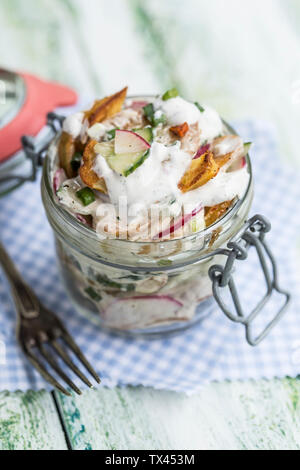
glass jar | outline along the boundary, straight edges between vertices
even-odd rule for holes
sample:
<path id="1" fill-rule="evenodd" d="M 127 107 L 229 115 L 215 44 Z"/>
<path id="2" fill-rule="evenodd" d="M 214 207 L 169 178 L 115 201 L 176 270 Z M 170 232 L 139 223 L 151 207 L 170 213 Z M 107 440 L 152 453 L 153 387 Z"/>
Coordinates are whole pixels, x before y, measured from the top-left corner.
<path id="1" fill-rule="evenodd" d="M 238 200 L 224 216 L 207 229 L 184 238 L 158 242 L 135 242 L 117 239 L 100 239 L 92 228 L 82 224 L 59 204 L 53 190 L 52 180 L 57 158 L 58 135 L 49 148 L 45 162 L 42 180 L 42 197 L 48 219 L 54 231 L 59 269 L 67 291 L 77 310 L 99 326 L 120 333 L 134 335 L 158 335 L 179 330 L 190 326 L 201 320 L 211 312 L 215 304 L 212 294 L 212 282 L 209 276 L 210 267 L 219 263 L 222 255 L 215 252 L 227 244 L 239 231 L 247 218 L 252 201 L 253 189 L 251 166 L 249 156 L 247 156 L 247 166 L 250 176 L 248 186 L 242 199 Z"/>

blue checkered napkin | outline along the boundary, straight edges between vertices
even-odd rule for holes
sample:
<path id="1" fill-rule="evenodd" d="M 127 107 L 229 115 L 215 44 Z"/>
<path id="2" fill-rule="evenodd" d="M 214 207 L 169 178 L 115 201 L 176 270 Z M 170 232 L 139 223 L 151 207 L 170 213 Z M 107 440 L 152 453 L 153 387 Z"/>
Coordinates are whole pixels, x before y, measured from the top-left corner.
<path id="1" fill-rule="evenodd" d="M 109 386 L 124 384 L 151 386 L 160 389 L 166 389 L 191 393 L 197 391 L 205 382 L 224 379 L 241 379 L 280 376 L 296 376 L 300 370 L 300 302 L 299 279 L 297 275 L 296 241 L 300 230 L 299 212 L 296 208 L 300 199 L 300 182 L 295 170 L 284 168 L 279 163 L 273 129 L 269 124 L 257 122 L 246 122 L 237 126 L 244 139 L 255 142 L 252 155 L 256 185 L 256 194 L 251 214 L 261 213 L 272 219 L 273 229 L 269 237 L 272 248 L 280 265 L 280 284 L 293 292 L 293 303 L 281 323 L 259 347 L 252 349 L 245 341 L 243 326 L 231 323 L 216 307 L 215 313 L 199 324 L 175 337 L 158 340 L 128 339 L 110 335 L 96 328 L 75 311 L 63 290 L 56 267 L 52 235 L 44 213 L 40 197 L 39 184 L 28 184 L 11 195 L 0 201 L 0 217 L 1 237 L 27 282 L 33 287 L 40 298 L 48 307 L 59 314 L 86 355 L 103 378 L 103 384 Z M 49 385 L 37 374 L 24 358 L 15 341 L 15 313 L 6 282 L 1 274 L 0 295 L 0 390 L 49 389 Z M 262 282 L 258 273 L 256 259 L 250 259 L 240 264 L 238 280 L 243 299 L 249 307 L 261 292 Z M 280 299 L 276 299 L 271 314 L 279 307 Z"/>

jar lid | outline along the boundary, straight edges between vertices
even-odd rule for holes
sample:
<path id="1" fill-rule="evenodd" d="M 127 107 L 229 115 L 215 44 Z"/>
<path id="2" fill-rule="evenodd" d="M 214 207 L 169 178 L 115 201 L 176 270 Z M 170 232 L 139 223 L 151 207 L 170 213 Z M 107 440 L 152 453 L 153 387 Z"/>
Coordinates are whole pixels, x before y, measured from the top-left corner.
<path id="1" fill-rule="evenodd" d="M 22 144 L 21 139 L 23 135 L 37 136 L 42 130 L 46 124 L 47 114 L 51 111 L 60 106 L 67 106 L 75 104 L 77 100 L 77 95 L 72 89 L 53 82 L 48 82 L 31 75 L 24 73 L 17 73 L 0 68 L 0 171 L 1 175 L 0 182 L 0 196 L 8 191 L 8 188 L 13 189 L 17 186 L 15 176 L 17 167 L 26 160 L 22 151 Z M 24 171 L 20 172 L 24 177 Z"/>

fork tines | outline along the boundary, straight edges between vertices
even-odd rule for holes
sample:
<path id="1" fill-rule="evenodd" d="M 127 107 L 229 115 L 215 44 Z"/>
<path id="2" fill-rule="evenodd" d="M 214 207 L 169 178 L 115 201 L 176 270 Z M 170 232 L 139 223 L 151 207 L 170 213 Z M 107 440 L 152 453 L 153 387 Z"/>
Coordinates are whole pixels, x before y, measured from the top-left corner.
<path id="1" fill-rule="evenodd" d="M 25 352 L 33 366 L 37 369 L 44 378 L 62 393 L 68 396 L 72 396 L 50 373 L 46 367 L 44 362 L 77 394 L 81 395 L 81 391 L 66 374 L 61 368 L 55 357 L 55 353 L 88 387 L 93 388 L 92 384 L 88 379 L 75 364 L 68 353 L 56 339 L 38 343 L 37 350 L 39 354 L 35 354 L 32 348 L 26 348 Z M 85 367 L 99 385 L 101 381 L 98 375 L 83 354 L 80 349 L 66 330 L 64 330 L 61 337 L 73 353 Z M 46 346 L 47 345 L 51 346 L 52 352 Z M 44 360 L 43 362 L 40 357 Z"/>

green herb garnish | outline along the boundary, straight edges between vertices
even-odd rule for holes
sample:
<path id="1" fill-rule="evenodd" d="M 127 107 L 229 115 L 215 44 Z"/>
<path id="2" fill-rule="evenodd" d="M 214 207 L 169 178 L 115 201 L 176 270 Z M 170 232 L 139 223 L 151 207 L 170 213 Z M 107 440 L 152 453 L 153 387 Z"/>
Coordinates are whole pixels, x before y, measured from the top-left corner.
<path id="1" fill-rule="evenodd" d="M 102 298 L 92 287 L 88 287 L 90 288 L 85 289 L 85 293 L 93 300 L 98 302 L 102 300 Z"/>
<path id="2" fill-rule="evenodd" d="M 163 94 L 162 99 L 163 100 L 165 101 L 178 96 L 179 94 L 178 90 L 175 88 L 173 88 L 169 90 Z"/>
<path id="3" fill-rule="evenodd" d="M 193 103 L 196 105 L 194 106 L 198 106 L 197 107 L 201 113 L 205 112 L 205 109 L 197 102 Z"/>
<path id="4" fill-rule="evenodd" d="M 163 123 L 163 124 L 166 123 L 167 119 L 165 115 L 163 113 L 159 118 L 155 117 L 155 112 L 154 107 L 152 103 L 149 103 L 143 108 L 145 117 L 146 117 L 151 124 L 152 126 L 156 127 L 158 124 Z"/>
<path id="5" fill-rule="evenodd" d="M 135 285 L 133 284 L 124 284 L 118 283 L 114 281 L 109 280 L 106 276 L 98 274 L 96 277 L 97 282 L 111 288 L 122 290 L 128 292 L 134 291 L 135 289 Z"/>
<path id="6" fill-rule="evenodd" d="M 87 187 L 84 188 L 76 192 L 76 195 L 80 200 L 84 206 L 88 206 L 89 205 L 95 201 L 95 196 L 91 188 Z"/>
<path id="7" fill-rule="evenodd" d="M 116 134 L 116 130 L 120 129 L 118 128 L 114 128 L 116 129 L 113 129 L 109 131 L 106 132 L 108 133 L 106 133 L 108 137 L 109 140 L 113 140 L 114 139 Z"/>
<path id="8" fill-rule="evenodd" d="M 165 260 L 159 260 L 157 264 L 161 266 L 167 266 L 172 265 L 172 261 L 167 259 Z"/>

